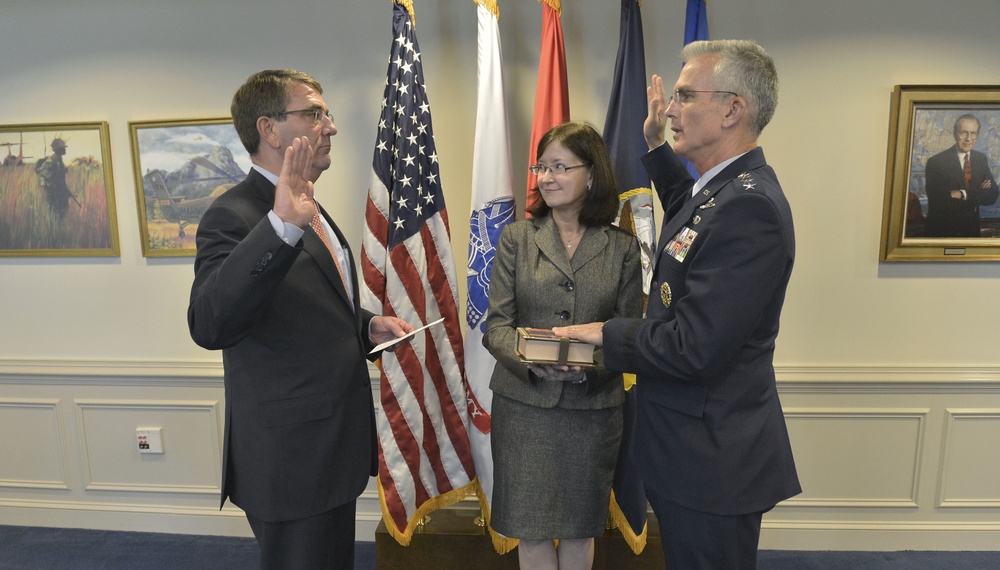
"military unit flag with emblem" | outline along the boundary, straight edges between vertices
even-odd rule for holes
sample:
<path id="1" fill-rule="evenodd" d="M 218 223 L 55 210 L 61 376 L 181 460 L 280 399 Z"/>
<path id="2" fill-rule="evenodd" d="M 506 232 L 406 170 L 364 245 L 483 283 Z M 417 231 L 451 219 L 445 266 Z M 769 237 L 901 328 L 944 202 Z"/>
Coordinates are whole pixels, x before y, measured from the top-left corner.
<path id="1" fill-rule="evenodd" d="M 472 426 L 469 432 L 479 485 L 480 499 L 485 523 L 489 525 L 493 485 L 493 466 L 490 429 L 492 394 L 489 385 L 495 360 L 482 344 L 492 266 L 501 230 L 516 218 L 516 204 L 513 196 L 512 167 L 506 99 L 504 93 L 501 41 L 499 31 L 499 8 L 496 0 L 475 0 L 478 19 L 478 63 L 477 110 L 472 169 L 470 230 L 468 252 L 468 299 L 466 312 L 465 359 L 469 388 L 469 415 Z M 489 527 L 495 549 L 502 554 L 510 551 L 518 541 L 499 535 Z"/>

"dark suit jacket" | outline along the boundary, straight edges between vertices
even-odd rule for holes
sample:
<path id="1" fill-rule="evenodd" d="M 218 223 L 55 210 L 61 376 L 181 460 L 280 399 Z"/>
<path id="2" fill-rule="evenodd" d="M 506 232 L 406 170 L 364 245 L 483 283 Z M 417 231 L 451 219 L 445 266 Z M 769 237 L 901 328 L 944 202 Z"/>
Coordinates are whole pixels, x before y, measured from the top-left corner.
<path id="1" fill-rule="evenodd" d="M 776 389 L 773 356 L 781 309 L 794 258 L 794 240 L 791 212 L 772 169 L 765 162 L 763 151 L 757 148 L 739 158 L 711 180 L 697 196 L 684 201 L 693 186 L 690 176 L 667 143 L 642 157 L 667 211 L 654 261 L 654 271 L 646 319 L 613 319 L 604 325 L 604 357 L 608 368 L 637 373 L 637 417 L 633 453 L 645 485 L 664 499 L 691 509 L 722 515 L 748 514 L 765 510 L 800 491 L 783 414 Z M 693 238 L 685 248 L 683 237 Z"/>
<path id="2" fill-rule="evenodd" d="M 366 333 L 372 314 L 360 309 L 356 274 L 352 307 L 329 251 L 309 227 L 298 245 L 288 245 L 278 238 L 267 217 L 274 200 L 274 185 L 255 170 L 246 179 L 215 200 L 200 221 L 197 236 L 197 254 L 188 315 L 189 329 L 195 342 L 206 349 L 222 349 L 225 375 L 225 426 L 222 495 L 252 515 L 269 522 L 295 520 L 315 515 L 358 498 L 377 467 L 373 407 L 366 356 L 371 347 Z M 324 213 L 346 248 L 346 242 L 330 218 Z"/>
<path id="3" fill-rule="evenodd" d="M 567 383 L 540 380 L 515 356 L 516 326 L 545 328 L 606 320 L 615 316 L 640 316 L 642 304 L 641 271 L 638 242 L 634 236 L 615 227 L 588 227 L 572 259 L 568 260 L 556 225 L 551 216 L 517 221 L 504 228 L 499 241 L 491 275 L 489 302 L 483 344 L 497 360 L 489 387 L 496 393 L 535 406 L 552 408 L 562 399 L 562 406 L 573 409 L 599 409 L 622 405 L 625 397 L 620 372 L 610 372 L 604 368 L 602 350 L 595 350 L 596 367 L 588 369 L 587 390 L 567 390 Z"/>
<path id="4" fill-rule="evenodd" d="M 926 190 L 928 205 L 924 237 L 981 237 L 980 226 L 979 206 L 993 204 L 1000 195 L 1000 190 L 989 168 L 987 155 L 974 150 L 970 152 L 971 172 L 970 186 L 965 200 L 955 199 L 950 196 L 951 190 L 965 190 L 963 167 L 959 161 L 957 144 L 949 149 L 931 157 L 926 164 Z M 982 188 L 984 181 L 988 181 L 988 188 Z"/>

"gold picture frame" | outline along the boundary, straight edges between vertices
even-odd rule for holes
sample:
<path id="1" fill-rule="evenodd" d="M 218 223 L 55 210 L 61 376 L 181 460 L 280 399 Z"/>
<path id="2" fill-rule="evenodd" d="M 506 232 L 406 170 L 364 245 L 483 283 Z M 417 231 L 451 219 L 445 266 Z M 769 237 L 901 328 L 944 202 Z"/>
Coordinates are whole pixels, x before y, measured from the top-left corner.
<path id="1" fill-rule="evenodd" d="M 0 257 L 116 257 L 120 254 L 108 126 L 107 122 L 79 122 L 71 123 L 0 125 L 0 146 L 7 151 L 0 164 Z"/>
<path id="2" fill-rule="evenodd" d="M 131 121 L 129 125 L 135 187 L 143 255 L 147 257 L 195 256 L 195 235 L 200 217 L 218 195 L 244 179 L 250 167 L 250 158 L 239 139 L 230 117 L 145 121 Z"/>
<path id="3" fill-rule="evenodd" d="M 880 255 L 881 261 L 1000 261 L 1000 202 L 996 179 L 1000 177 L 1000 86 L 896 85 L 892 95 Z M 963 183 L 962 157 L 971 143 L 970 170 Z"/>

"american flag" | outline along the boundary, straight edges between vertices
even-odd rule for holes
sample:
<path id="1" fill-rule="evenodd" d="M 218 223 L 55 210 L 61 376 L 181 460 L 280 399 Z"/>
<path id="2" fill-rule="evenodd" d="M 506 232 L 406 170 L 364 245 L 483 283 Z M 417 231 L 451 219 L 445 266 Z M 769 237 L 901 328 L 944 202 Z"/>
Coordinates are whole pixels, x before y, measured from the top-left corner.
<path id="1" fill-rule="evenodd" d="M 421 56 L 413 27 L 412 14 L 396 1 L 393 5 L 393 38 L 373 160 L 361 261 L 363 273 L 362 305 L 375 313 L 398 316 L 416 327 L 444 317 L 444 326 L 433 326 L 381 358 L 381 413 L 377 416 L 379 439 L 379 491 L 384 521 L 391 536 L 407 546 L 417 523 L 427 513 L 460 500 L 473 491 L 474 466 L 470 450 L 462 339 L 455 265 L 432 128 L 430 110 L 423 83 Z"/>

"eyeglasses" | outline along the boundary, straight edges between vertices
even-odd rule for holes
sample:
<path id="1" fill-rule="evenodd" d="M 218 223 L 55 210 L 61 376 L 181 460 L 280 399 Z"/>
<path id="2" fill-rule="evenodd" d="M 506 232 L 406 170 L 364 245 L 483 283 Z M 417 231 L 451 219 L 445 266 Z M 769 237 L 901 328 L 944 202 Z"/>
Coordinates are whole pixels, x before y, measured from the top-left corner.
<path id="1" fill-rule="evenodd" d="M 318 124 L 324 117 L 329 118 L 331 122 L 335 122 L 331 112 L 320 107 L 312 107 L 305 109 L 283 111 L 270 115 L 275 118 L 283 117 L 290 114 L 299 114 L 306 118 L 311 118 L 314 124 Z"/>
<path id="2" fill-rule="evenodd" d="M 978 137 L 978 131 L 956 131 L 955 133 L 957 137 L 962 138 L 974 139 Z"/>
<path id="3" fill-rule="evenodd" d="M 589 164 L 583 164 L 571 166 L 567 166 L 562 164 L 557 164 L 550 166 L 539 164 L 529 166 L 529 170 L 533 176 L 539 177 L 543 175 L 547 172 L 551 172 L 553 175 L 558 176 L 562 175 L 569 171 L 583 167 L 589 167 Z"/>
<path id="4" fill-rule="evenodd" d="M 730 91 L 710 90 L 700 90 L 680 89 L 676 89 L 668 100 L 668 105 L 674 101 L 682 105 L 691 102 L 694 98 L 694 94 L 697 93 L 730 94 L 728 95 L 738 96 L 738 94 Z"/>

